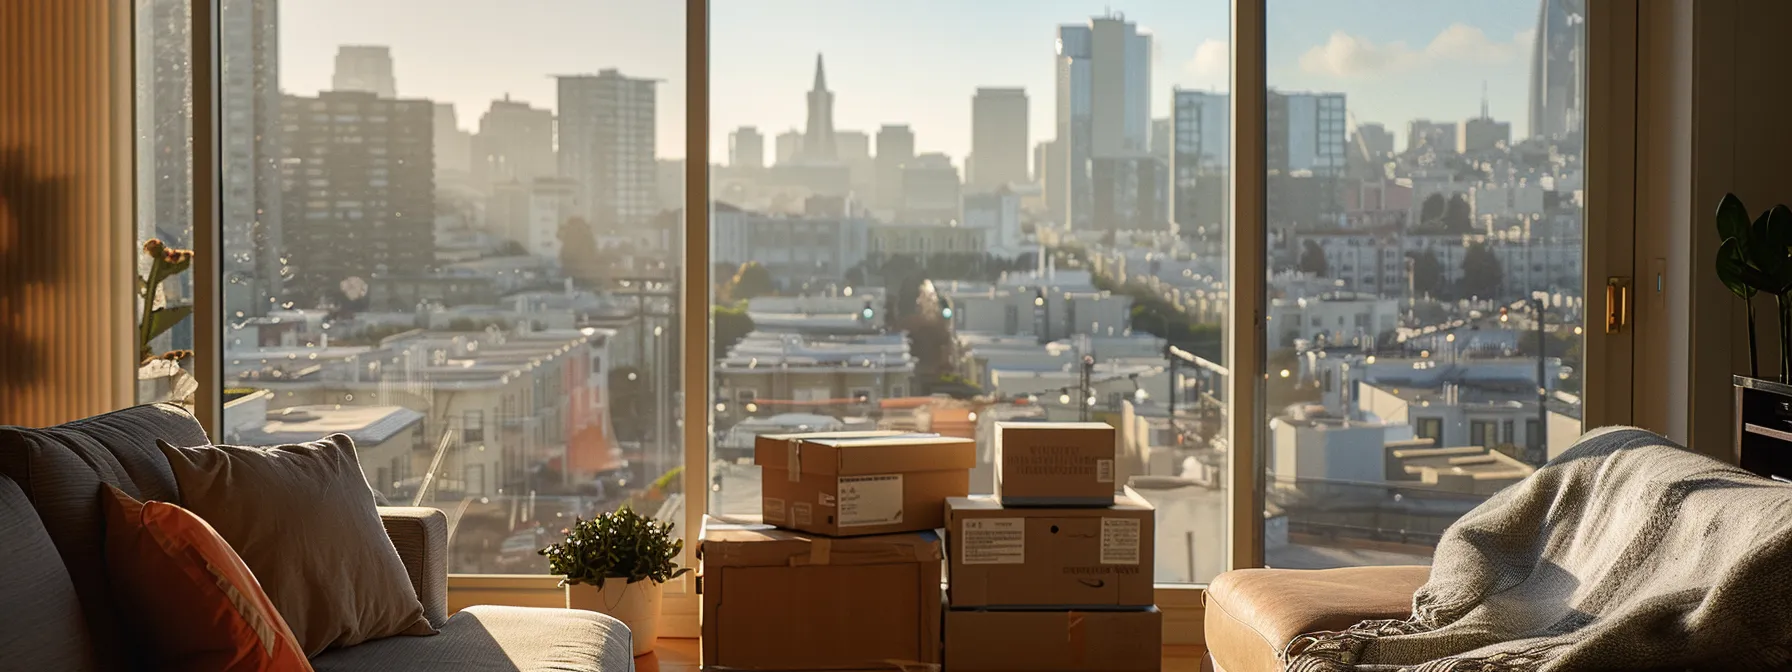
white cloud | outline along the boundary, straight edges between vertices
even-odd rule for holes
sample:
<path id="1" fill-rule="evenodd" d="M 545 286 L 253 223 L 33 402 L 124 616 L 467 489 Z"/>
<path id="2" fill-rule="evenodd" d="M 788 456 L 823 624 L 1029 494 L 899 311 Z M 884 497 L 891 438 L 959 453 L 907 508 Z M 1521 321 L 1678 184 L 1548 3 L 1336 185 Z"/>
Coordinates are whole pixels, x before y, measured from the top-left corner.
<path id="1" fill-rule="evenodd" d="M 1224 40 L 1208 39 L 1199 44 L 1192 59 L 1185 64 L 1185 72 L 1199 78 L 1225 78 L 1229 76 L 1230 47 L 1228 42 Z"/>
<path id="2" fill-rule="evenodd" d="M 1380 43 L 1341 31 L 1334 32 L 1325 44 L 1314 46 L 1299 57 L 1299 66 L 1306 73 L 1337 77 L 1364 77 L 1405 71 L 1443 63 L 1499 64 L 1523 57 L 1531 43 L 1531 31 L 1516 33 L 1511 41 L 1495 41 L 1479 28 L 1456 22 L 1445 28 L 1422 49 L 1413 49 L 1402 41 Z"/>

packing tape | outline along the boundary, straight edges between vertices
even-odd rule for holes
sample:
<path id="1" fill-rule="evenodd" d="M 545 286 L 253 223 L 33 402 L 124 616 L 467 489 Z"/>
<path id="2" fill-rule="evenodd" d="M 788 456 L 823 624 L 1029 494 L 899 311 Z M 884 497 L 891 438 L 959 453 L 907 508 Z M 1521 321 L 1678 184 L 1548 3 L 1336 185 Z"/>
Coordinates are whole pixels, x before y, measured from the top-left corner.
<path id="1" fill-rule="evenodd" d="M 1073 665 L 1082 666 L 1086 657 L 1086 635 L 1084 627 L 1084 614 L 1073 611 L 1067 613 L 1067 639 Z"/>
<path id="2" fill-rule="evenodd" d="M 830 561 L 831 540 L 819 537 L 815 537 L 811 539 L 808 564 L 815 565 L 828 565 Z"/>
<path id="3" fill-rule="evenodd" d="M 788 440 L 787 457 L 787 465 L 788 481 L 793 482 L 800 482 L 802 467 L 801 440 L 793 438 Z"/>

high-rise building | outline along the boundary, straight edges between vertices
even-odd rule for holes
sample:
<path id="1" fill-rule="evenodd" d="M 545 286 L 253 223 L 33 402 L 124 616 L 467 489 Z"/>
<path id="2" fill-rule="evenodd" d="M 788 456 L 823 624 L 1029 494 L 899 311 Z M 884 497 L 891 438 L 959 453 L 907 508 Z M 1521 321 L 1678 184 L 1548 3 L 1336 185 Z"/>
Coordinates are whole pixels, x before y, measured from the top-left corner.
<path id="1" fill-rule="evenodd" d="M 1273 172 L 1279 171 L 1285 174 L 1310 174 L 1317 177 L 1332 178 L 1341 177 L 1347 168 L 1347 146 L 1346 101 L 1343 93 L 1285 93 L 1272 91 L 1268 94 L 1266 140 L 1268 152 L 1267 167 Z"/>
<path id="2" fill-rule="evenodd" d="M 647 224 L 657 211 L 655 120 L 657 80 L 627 77 L 611 68 L 594 75 L 558 76 L 559 148 L 559 174 L 580 186 L 579 199 L 591 228 L 600 235 Z"/>
<path id="3" fill-rule="evenodd" d="M 332 90 L 371 92 L 382 98 L 396 98 L 396 90 L 393 61 L 389 47 L 382 45 L 341 45 L 336 55 L 332 84 Z"/>
<path id="4" fill-rule="evenodd" d="M 791 129 L 777 135 L 775 141 L 776 164 L 781 165 L 794 163 L 801 156 L 803 144 L 803 136 L 801 132 Z"/>
<path id="5" fill-rule="evenodd" d="M 1027 182 L 1029 172 L 1028 97 L 1022 88 L 978 88 L 972 100 L 972 149 L 966 172 L 966 186 L 973 192 L 991 191 L 1006 184 Z"/>
<path id="6" fill-rule="evenodd" d="M 1455 152 L 1458 146 L 1457 135 L 1458 128 L 1456 124 L 1448 122 L 1433 122 L 1427 119 L 1415 119 L 1408 122 L 1406 151 L 1412 151 L 1427 147 L 1441 153 Z"/>
<path id="7" fill-rule="evenodd" d="M 1068 186 L 1064 221 L 1071 229 L 1091 227 L 1093 199 L 1092 159 L 1143 156 L 1149 151 L 1149 98 L 1151 35 L 1139 33 L 1136 24 L 1115 15 L 1092 18 L 1087 24 L 1060 25 L 1055 59 L 1057 95 L 1057 136 L 1060 152 L 1052 161 L 1065 163 Z"/>
<path id="8" fill-rule="evenodd" d="M 1229 164 L 1230 114 L 1229 95 L 1177 89 L 1173 93 L 1171 184 L 1172 219 L 1185 236 L 1198 234 L 1220 240 L 1220 227 L 1226 219 L 1227 190 L 1225 186 Z"/>
<path id="9" fill-rule="evenodd" d="M 807 95 L 807 121 L 803 138 L 802 157 L 809 162 L 826 163 L 838 160 L 833 119 L 833 93 L 827 90 L 822 58 L 818 53 L 816 63 L 812 89 Z"/>
<path id="10" fill-rule="evenodd" d="M 559 260 L 561 251 L 560 227 L 569 219 L 583 214 L 577 202 L 578 187 L 572 181 L 554 178 L 538 178 L 529 182 L 501 182 L 493 185 L 487 208 L 490 233 L 508 242 L 514 242 L 529 254 Z"/>
<path id="11" fill-rule="evenodd" d="M 895 209 L 900 207 L 902 202 L 902 168 L 915 159 L 915 137 L 909 126 L 885 124 L 881 127 L 876 137 L 874 204 L 880 209 Z"/>
<path id="12" fill-rule="evenodd" d="M 428 274 L 434 267 L 433 103 L 426 100 L 383 99 L 364 91 L 326 91 L 315 97 L 284 96 L 282 101 L 283 157 L 281 164 L 285 218 L 284 241 L 292 272 L 284 298 L 305 307 L 327 304 L 342 305 L 360 300 L 375 279 L 415 277 Z"/>
<path id="13" fill-rule="evenodd" d="M 473 138 L 472 179 L 483 189 L 489 189 L 490 185 L 506 182 L 528 183 L 538 178 L 554 177 L 558 169 L 553 145 L 554 135 L 554 116 L 552 111 L 533 107 L 524 102 L 511 100 L 507 97 L 502 100 L 495 100 L 481 117 L 477 134 Z"/>
<path id="14" fill-rule="evenodd" d="M 142 0 L 136 10 L 140 38 L 135 41 L 138 69 L 135 108 L 139 117 L 149 123 L 139 125 L 137 136 L 137 161 L 138 239 L 159 238 L 173 246 L 190 247 L 192 212 L 190 185 L 192 176 L 190 33 L 191 19 L 188 0 Z"/>
<path id="15" fill-rule="evenodd" d="M 438 186 L 443 186 L 458 180 L 465 180 L 471 175 L 473 148 L 473 135 L 459 127 L 458 116 L 453 104 L 437 102 L 435 106 L 434 122 L 435 172 Z"/>
<path id="16" fill-rule="evenodd" d="M 901 202 L 896 218 L 903 223 L 944 225 L 961 220 L 961 184 L 958 170 L 953 165 L 949 157 L 938 152 L 916 156 L 901 167 Z"/>
<path id="17" fill-rule="evenodd" d="M 1171 227 L 1168 196 L 1169 178 L 1168 171 L 1156 157 L 1148 155 L 1125 157 L 1097 158 L 1092 160 L 1094 221 L 1106 231 L 1152 231 L 1165 230 Z"/>
<path id="18" fill-rule="evenodd" d="M 736 168 L 764 168 L 764 136 L 753 126 L 742 126 L 730 134 L 729 157 L 729 166 Z"/>
<path id="19" fill-rule="evenodd" d="M 1358 124 L 1354 135 L 1353 144 L 1358 145 L 1368 158 L 1378 159 L 1392 155 L 1394 150 L 1394 135 L 1382 124 L 1373 122 Z"/>
<path id="20" fill-rule="evenodd" d="M 1493 120 L 1488 117 L 1484 105 L 1482 116 L 1462 122 L 1457 150 L 1462 153 L 1486 151 L 1511 141 L 1510 123 Z"/>
<path id="21" fill-rule="evenodd" d="M 275 0 L 226 0 L 219 5 L 223 33 L 232 37 L 220 42 L 222 107 L 221 175 L 225 188 L 221 211 L 223 230 L 223 269 L 229 291 L 225 292 L 227 315 L 257 316 L 265 313 L 281 290 L 282 208 L 280 167 L 281 97 L 278 78 L 278 8 Z"/>
<path id="22" fill-rule="evenodd" d="M 847 168 L 852 191 L 862 200 L 875 190 L 875 165 L 871 152 L 871 137 L 865 131 L 847 130 L 836 130 L 835 135 L 836 149 L 839 161 Z"/>
<path id="23" fill-rule="evenodd" d="M 1539 17 L 1533 37 L 1533 49 L 1529 89 L 1528 132 L 1531 137 L 1560 138 L 1581 130 L 1585 111 L 1585 87 L 1584 78 L 1586 47 L 1585 0 L 1542 0 L 1539 4 Z"/>

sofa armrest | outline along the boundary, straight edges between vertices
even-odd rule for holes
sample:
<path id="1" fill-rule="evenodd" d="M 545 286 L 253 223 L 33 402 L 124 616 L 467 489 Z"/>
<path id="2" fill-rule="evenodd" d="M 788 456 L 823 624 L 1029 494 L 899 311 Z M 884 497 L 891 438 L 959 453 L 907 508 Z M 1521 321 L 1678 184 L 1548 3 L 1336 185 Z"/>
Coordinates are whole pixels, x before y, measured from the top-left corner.
<path id="1" fill-rule="evenodd" d="M 443 512 L 437 509 L 424 507 L 382 507 L 377 508 L 385 528 L 402 561 L 430 623 L 439 628 L 447 621 L 447 575 L 448 535 L 447 521 Z"/>

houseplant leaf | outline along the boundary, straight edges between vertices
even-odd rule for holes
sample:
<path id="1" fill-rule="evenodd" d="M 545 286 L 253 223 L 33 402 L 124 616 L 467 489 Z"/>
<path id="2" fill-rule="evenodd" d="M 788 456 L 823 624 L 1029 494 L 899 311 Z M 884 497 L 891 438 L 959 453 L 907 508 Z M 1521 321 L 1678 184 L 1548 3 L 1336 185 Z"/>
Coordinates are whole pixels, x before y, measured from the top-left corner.
<path id="1" fill-rule="evenodd" d="M 1757 291 L 1756 287 L 1745 281 L 1744 276 L 1750 269 L 1744 257 L 1740 239 L 1733 236 L 1724 241 L 1717 254 L 1716 269 L 1721 281 L 1736 295 L 1746 300 L 1751 299 Z"/>
<path id="2" fill-rule="evenodd" d="M 1716 213 L 1716 224 L 1720 239 L 1737 239 L 1743 244 L 1747 243 L 1749 234 L 1750 221 L 1746 208 L 1740 199 L 1732 193 L 1728 193 L 1721 201 Z"/>
<path id="3" fill-rule="evenodd" d="M 1776 294 L 1782 295 L 1792 292 L 1792 210 L 1780 203 L 1768 211 L 1764 238 L 1751 238 L 1748 246 L 1762 248 L 1764 255 L 1770 255 L 1775 261 L 1772 267 L 1756 265 L 1761 270 L 1774 277 L 1775 285 L 1772 291 Z"/>
<path id="4" fill-rule="evenodd" d="M 167 331 L 189 316 L 193 311 L 193 306 L 189 304 L 183 304 L 154 309 L 149 316 L 149 327 L 146 340 L 151 340 Z"/>

